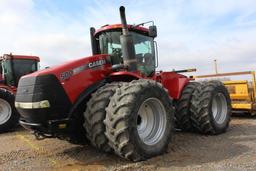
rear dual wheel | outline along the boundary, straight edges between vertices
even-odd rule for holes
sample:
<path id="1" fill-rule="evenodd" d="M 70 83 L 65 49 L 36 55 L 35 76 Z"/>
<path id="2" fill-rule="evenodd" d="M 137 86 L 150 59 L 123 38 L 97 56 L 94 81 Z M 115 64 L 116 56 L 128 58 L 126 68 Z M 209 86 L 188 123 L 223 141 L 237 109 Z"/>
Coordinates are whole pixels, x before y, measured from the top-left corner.
<path id="1" fill-rule="evenodd" d="M 192 124 L 198 131 L 204 134 L 212 134 L 210 135 L 220 134 L 225 132 L 229 126 L 230 119 L 231 113 L 231 102 L 229 94 L 226 88 L 221 81 L 210 81 L 208 82 L 204 82 L 194 91 L 191 102 L 191 108 L 190 108 Z"/>
<path id="2" fill-rule="evenodd" d="M 194 130 L 191 118 L 191 113 L 190 109 L 191 105 L 192 96 L 194 92 L 200 85 L 200 83 L 198 82 L 189 82 L 182 90 L 180 99 L 177 101 L 176 106 L 175 119 L 176 117 L 176 126 L 180 129 L 184 131 L 190 131 Z"/>

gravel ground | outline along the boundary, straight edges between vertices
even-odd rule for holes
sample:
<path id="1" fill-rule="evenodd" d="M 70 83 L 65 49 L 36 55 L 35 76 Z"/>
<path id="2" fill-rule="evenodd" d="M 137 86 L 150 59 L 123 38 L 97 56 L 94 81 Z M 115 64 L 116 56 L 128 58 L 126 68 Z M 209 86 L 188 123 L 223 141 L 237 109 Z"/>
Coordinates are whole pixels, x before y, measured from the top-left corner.
<path id="1" fill-rule="evenodd" d="M 196 134 L 177 132 L 168 149 L 168 153 L 143 162 L 133 163 L 122 159 L 114 155 L 101 153 L 89 145 L 85 146 L 72 145 L 67 142 L 56 139 L 48 139 L 39 141 L 35 140 L 34 136 L 24 129 L 20 128 L 15 132 L 0 134 L 0 170 L 71 170 L 75 171 L 82 170 L 89 170 L 93 171 L 102 170 L 159 170 L 163 171 L 168 170 L 230 170 L 234 171 L 239 170 L 256 170 L 256 117 L 233 117 L 229 130 L 224 134 L 217 136 L 204 136 Z"/>

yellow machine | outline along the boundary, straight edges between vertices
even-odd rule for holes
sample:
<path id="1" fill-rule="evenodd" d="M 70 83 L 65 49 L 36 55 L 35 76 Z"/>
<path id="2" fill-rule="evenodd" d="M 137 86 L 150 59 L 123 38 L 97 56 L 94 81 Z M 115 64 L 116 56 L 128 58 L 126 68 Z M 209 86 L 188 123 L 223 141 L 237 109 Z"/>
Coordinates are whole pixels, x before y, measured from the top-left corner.
<path id="1" fill-rule="evenodd" d="M 224 84 L 227 88 L 230 94 L 230 95 L 232 102 L 232 109 L 238 111 L 244 111 L 249 112 L 253 115 L 256 115 L 256 72 L 254 71 L 247 71 L 243 72 L 239 72 L 221 73 L 217 74 L 207 75 L 194 76 L 195 79 L 202 78 L 219 77 L 228 76 L 245 75 L 249 75 L 252 77 L 251 81 L 247 80 L 231 81 L 223 81 Z"/>

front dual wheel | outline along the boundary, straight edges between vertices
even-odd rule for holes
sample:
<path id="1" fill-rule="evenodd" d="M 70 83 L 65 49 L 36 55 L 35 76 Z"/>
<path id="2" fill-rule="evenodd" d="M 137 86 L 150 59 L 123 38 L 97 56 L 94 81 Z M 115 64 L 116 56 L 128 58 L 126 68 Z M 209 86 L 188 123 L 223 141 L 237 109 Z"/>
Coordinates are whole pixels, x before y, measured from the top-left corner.
<path id="1" fill-rule="evenodd" d="M 134 161 L 140 161 L 161 154 L 166 151 L 172 135 L 174 123 L 173 122 L 174 119 L 172 106 L 172 102 L 167 93 L 161 85 L 153 81 L 147 80 L 136 80 L 128 83 L 117 89 L 110 102 L 106 110 L 106 118 L 104 122 L 106 126 L 106 130 L 105 135 L 107 136 L 110 146 L 114 149 L 115 153 L 124 158 Z"/>
<path id="2" fill-rule="evenodd" d="M 167 126 L 166 119 L 166 117 L 167 113 L 165 108 L 159 99 L 155 98 L 147 98 L 141 105 L 138 112 L 137 117 L 137 128 L 138 134 L 142 142 L 148 145 L 152 145 L 156 144 L 162 139 Z"/>

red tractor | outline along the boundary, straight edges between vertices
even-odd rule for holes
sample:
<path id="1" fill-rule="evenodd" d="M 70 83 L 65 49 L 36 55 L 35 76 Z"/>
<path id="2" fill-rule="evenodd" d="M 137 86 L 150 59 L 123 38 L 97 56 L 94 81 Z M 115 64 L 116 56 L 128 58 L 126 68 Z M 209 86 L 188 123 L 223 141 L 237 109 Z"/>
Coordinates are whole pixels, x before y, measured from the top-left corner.
<path id="1" fill-rule="evenodd" d="M 16 91 L 16 87 L 18 86 L 18 82 L 21 77 L 21 76 L 34 72 L 38 70 L 38 67 L 39 57 L 33 56 L 24 56 L 18 55 L 6 54 L 1 57 L 0 58 L 0 92 L 0 132 L 4 132 L 15 127 L 18 123 L 19 117 L 19 115 L 15 107 L 14 108 L 14 103 Z"/>
<path id="2" fill-rule="evenodd" d="M 175 125 L 179 128 L 185 130 L 194 130 L 206 134 L 214 135 L 225 132 L 229 125 L 231 110 L 230 98 L 227 90 L 221 82 L 217 81 L 204 82 L 200 83 L 192 82 L 189 78 L 174 71 L 170 72 L 156 72 L 157 61 L 157 49 L 154 39 L 157 35 L 156 26 L 142 27 L 143 24 L 135 25 L 127 25 L 125 15 L 125 7 L 120 7 L 121 24 L 106 25 L 97 30 L 91 27 L 91 42 L 93 55 L 72 61 L 59 66 L 37 72 L 22 77 L 19 83 L 15 105 L 21 115 L 20 124 L 33 131 L 38 139 L 50 137 L 55 137 L 68 140 L 74 143 L 88 139 L 93 146 L 103 151 L 108 152 L 114 151 L 118 156 L 134 161 L 144 160 L 165 152 L 173 134 Z"/>

